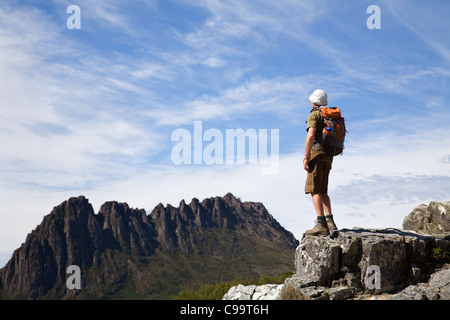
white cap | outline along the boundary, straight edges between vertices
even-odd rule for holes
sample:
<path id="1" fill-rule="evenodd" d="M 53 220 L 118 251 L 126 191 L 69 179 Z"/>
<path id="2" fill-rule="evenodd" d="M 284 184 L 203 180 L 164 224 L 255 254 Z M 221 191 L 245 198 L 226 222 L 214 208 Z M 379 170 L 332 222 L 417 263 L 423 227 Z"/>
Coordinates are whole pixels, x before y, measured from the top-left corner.
<path id="1" fill-rule="evenodd" d="M 327 105 L 328 103 L 327 98 L 327 94 L 325 91 L 318 89 L 313 92 L 313 93 L 309 98 L 310 101 L 316 105 L 323 106 Z"/>

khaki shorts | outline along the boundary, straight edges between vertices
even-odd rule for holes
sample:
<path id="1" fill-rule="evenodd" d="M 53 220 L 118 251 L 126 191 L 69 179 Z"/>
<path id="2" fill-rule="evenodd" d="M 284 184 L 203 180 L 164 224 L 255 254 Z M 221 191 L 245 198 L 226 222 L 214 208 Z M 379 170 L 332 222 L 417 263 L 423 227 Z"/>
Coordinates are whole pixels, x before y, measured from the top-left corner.
<path id="1" fill-rule="evenodd" d="M 333 156 L 327 155 L 323 151 L 311 150 L 311 159 L 309 165 L 309 171 L 307 175 L 305 187 L 305 194 L 312 193 L 327 194 L 328 183 L 328 179 L 329 173 L 332 167 Z"/>

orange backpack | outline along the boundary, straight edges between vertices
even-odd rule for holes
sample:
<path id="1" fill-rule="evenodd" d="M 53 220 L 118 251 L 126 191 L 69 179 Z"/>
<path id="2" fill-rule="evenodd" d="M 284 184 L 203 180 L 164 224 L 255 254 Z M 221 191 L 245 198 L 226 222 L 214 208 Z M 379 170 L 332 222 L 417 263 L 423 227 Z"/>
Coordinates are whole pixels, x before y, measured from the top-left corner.
<path id="1" fill-rule="evenodd" d="M 322 146 L 324 150 L 327 154 L 335 156 L 343 153 L 344 147 L 344 142 L 347 131 L 346 132 L 345 122 L 344 118 L 341 116 L 341 112 L 339 108 L 335 107 L 321 107 L 320 111 L 324 121 L 324 127 L 320 141 L 318 141 Z"/>

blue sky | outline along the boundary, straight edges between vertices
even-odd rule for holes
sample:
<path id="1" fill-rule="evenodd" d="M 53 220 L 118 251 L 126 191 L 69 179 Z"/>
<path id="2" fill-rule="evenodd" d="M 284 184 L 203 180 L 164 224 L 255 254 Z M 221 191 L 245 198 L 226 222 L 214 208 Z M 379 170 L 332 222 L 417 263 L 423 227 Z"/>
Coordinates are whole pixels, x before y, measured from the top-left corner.
<path id="1" fill-rule="evenodd" d="M 303 191 L 306 174 L 301 165 L 304 147 L 306 118 L 310 110 L 309 95 L 318 87 L 328 92 L 330 106 L 340 106 L 347 123 L 348 133 L 345 154 L 334 159 L 329 191 L 338 227 L 401 227 L 402 219 L 417 205 L 435 200 L 450 200 L 450 83 L 450 4 L 446 1 L 333 1 L 329 0 L 231 1 L 204 0 L 104 1 L 21 1 L 3 0 L 0 5 L 0 252 L 0 266 L 4 265 L 14 251 L 52 208 L 72 196 L 85 195 L 97 210 L 105 201 L 116 200 L 150 211 L 160 202 L 177 206 L 182 199 L 222 196 L 230 192 L 246 201 L 262 201 L 273 216 L 298 238 L 314 224 L 314 212 L 310 198 Z M 176 144 L 170 136 L 177 129 L 185 129 L 193 134 L 194 121 L 202 121 L 203 129 L 216 129 L 224 135 L 227 129 L 279 129 L 279 170 L 273 175 L 262 175 L 256 165 L 174 165 L 170 154 Z M 73 4 L 81 8 L 81 29 L 68 29 L 66 8 Z M 369 30 L 366 24 L 369 5 L 378 5 L 381 11 L 381 29 Z"/>

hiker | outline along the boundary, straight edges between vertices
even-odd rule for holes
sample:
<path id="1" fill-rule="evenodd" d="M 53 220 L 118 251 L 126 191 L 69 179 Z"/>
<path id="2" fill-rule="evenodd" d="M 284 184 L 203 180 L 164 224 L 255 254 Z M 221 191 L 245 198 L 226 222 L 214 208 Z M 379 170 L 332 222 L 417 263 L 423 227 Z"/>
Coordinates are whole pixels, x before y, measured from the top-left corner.
<path id="1" fill-rule="evenodd" d="M 312 103 L 312 109 L 307 119 L 307 133 L 305 145 L 305 153 L 303 161 L 303 166 L 307 173 L 305 188 L 305 194 L 311 194 L 313 203 L 317 216 L 317 221 L 314 228 L 305 232 L 306 235 L 329 235 L 337 228 L 334 222 L 331 207 L 331 202 L 327 193 L 328 185 L 328 179 L 329 173 L 332 167 L 333 155 L 327 154 L 319 143 L 324 127 L 324 122 L 319 108 L 328 104 L 326 92 L 318 89 L 313 92 L 309 99 Z"/>

